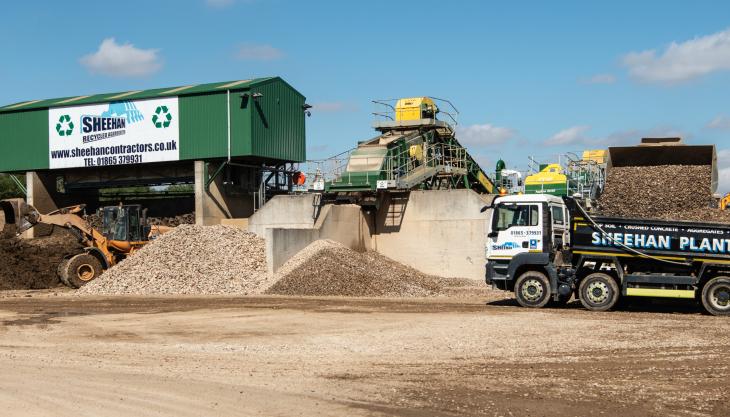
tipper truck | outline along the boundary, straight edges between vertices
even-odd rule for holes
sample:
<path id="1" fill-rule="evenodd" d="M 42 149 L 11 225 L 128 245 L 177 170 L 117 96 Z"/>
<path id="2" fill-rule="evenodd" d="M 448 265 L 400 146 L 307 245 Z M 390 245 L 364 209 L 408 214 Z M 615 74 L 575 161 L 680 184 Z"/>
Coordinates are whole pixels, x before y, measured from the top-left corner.
<path id="1" fill-rule="evenodd" d="M 492 207 L 491 230 L 488 234 L 486 253 L 486 282 L 495 288 L 514 292 L 518 303 L 525 307 L 542 307 L 551 302 L 558 304 L 567 302 L 574 294 L 588 310 L 599 311 L 611 310 L 622 297 L 661 297 L 695 299 L 712 315 L 730 315 L 730 225 L 692 222 L 674 222 L 637 218 L 591 216 L 575 198 L 547 195 L 511 195 L 497 198 L 482 211 Z"/>

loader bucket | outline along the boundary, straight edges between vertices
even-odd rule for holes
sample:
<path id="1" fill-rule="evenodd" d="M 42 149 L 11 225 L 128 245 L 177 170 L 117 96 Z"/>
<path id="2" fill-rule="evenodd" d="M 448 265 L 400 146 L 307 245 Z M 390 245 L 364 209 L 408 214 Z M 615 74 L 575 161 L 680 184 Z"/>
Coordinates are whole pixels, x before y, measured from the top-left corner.
<path id="1" fill-rule="evenodd" d="M 645 138 L 640 145 L 636 146 L 608 147 L 607 171 L 614 167 L 673 165 L 707 165 L 711 167 L 711 192 L 716 192 L 718 184 L 718 177 L 716 149 L 714 145 L 685 145 L 679 138 Z"/>
<path id="2" fill-rule="evenodd" d="M 37 222 L 38 213 L 33 206 L 29 205 L 22 199 L 18 198 L 14 199 L 0 200 L 0 206 L 4 214 L 5 220 L 5 224 L 14 226 L 16 234 L 20 234 L 34 226 Z"/>

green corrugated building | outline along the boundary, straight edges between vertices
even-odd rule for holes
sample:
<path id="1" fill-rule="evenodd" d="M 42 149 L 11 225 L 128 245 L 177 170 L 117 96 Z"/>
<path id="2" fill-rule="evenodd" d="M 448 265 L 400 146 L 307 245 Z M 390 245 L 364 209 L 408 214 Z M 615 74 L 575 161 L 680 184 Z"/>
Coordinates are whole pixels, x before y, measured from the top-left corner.
<path id="1" fill-rule="evenodd" d="M 186 199 L 181 197 L 172 204 L 168 198 L 163 205 L 181 212 L 190 212 L 194 206 L 197 223 L 217 223 L 221 218 L 246 217 L 263 204 L 268 194 L 291 190 L 292 163 L 306 161 L 305 116 L 307 108 L 304 96 L 278 76 L 215 83 L 27 101 L 0 107 L 0 172 L 25 173 L 29 201 L 43 212 L 71 203 L 87 203 L 91 207 L 102 204 L 99 196 L 104 189 L 135 186 L 160 186 L 185 183 L 194 185 L 195 192 Z"/>

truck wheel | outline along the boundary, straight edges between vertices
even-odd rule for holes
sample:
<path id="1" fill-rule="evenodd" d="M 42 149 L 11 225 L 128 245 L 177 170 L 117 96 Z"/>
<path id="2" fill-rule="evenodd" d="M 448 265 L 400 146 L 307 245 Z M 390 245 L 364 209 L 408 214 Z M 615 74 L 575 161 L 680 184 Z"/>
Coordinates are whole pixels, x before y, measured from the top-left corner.
<path id="1" fill-rule="evenodd" d="M 587 309 L 593 311 L 606 311 L 611 309 L 617 302 L 620 295 L 620 290 L 615 280 L 610 275 L 603 273 L 593 273 L 584 278 L 581 282 L 579 288 L 580 299 L 583 306 Z"/>
<path id="2" fill-rule="evenodd" d="M 537 271 L 527 271 L 519 276 L 515 284 L 515 294 L 518 302 L 522 307 L 539 308 L 543 307 L 551 300 L 551 293 L 549 281 L 545 274 Z"/>
<path id="3" fill-rule="evenodd" d="M 102 274 L 102 267 L 100 261 L 92 255 L 87 253 L 82 254 L 76 255 L 68 260 L 64 274 L 68 285 L 73 288 L 79 288 Z"/>
<path id="4" fill-rule="evenodd" d="M 703 287 L 701 299 L 702 304 L 708 313 L 717 316 L 723 316 L 730 315 L 730 278 L 726 277 L 716 277 L 707 282 L 707 284 Z"/>

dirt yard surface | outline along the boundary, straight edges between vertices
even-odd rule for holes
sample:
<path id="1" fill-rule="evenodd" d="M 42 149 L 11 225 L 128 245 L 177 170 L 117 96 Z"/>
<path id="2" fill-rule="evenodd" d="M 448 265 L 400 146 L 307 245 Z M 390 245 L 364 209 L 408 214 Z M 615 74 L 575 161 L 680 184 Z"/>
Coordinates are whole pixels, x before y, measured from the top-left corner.
<path id="1" fill-rule="evenodd" d="M 527 310 L 517 307 L 499 293 L 467 299 L 372 299 L 255 297 L 225 298 L 218 297 L 110 298 L 69 296 L 69 290 L 51 292 L 8 292 L 0 295 L 0 408 L 3 416 L 256 416 L 698 416 L 730 416 L 730 379 L 728 375 L 730 344 L 730 319 L 702 315 L 687 305 L 649 306 L 611 313 L 590 313 L 573 304 L 564 309 Z"/>

